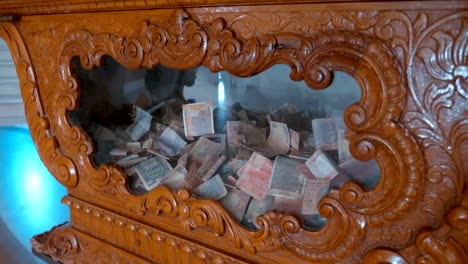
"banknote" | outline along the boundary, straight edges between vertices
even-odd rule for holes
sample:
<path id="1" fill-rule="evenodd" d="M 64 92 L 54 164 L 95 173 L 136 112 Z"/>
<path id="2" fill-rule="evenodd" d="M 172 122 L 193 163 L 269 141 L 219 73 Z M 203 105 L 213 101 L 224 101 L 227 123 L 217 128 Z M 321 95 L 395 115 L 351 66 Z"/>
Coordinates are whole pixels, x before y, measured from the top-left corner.
<path id="1" fill-rule="evenodd" d="M 243 217 L 245 212 L 251 196 L 244 192 L 238 189 L 233 189 L 228 192 L 226 196 L 219 200 L 221 204 L 236 220 L 240 221 Z"/>
<path id="2" fill-rule="evenodd" d="M 291 129 L 289 129 L 290 141 L 290 147 L 294 150 L 299 151 L 300 143 L 300 134 L 297 132 Z"/>
<path id="3" fill-rule="evenodd" d="M 349 148 L 349 142 L 345 137 L 345 130 L 338 130 L 338 151 L 339 163 L 343 162 L 352 157 Z"/>
<path id="4" fill-rule="evenodd" d="M 227 195 L 227 191 L 224 185 L 224 183 L 219 175 L 217 174 L 205 182 L 199 185 L 199 186 L 192 190 L 192 193 L 196 195 L 201 198 L 205 198 L 214 200 L 218 200 L 226 196 Z"/>
<path id="5" fill-rule="evenodd" d="M 233 145 L 239 145 L 241 139 L 244 143 L 248 144 L 247 140 L 249 140 L 250 144 L 259 145 L 264 145 L 266 138 L 266 130 L 262 128 L 257 127 L 249 123 L 241 121 L 226 121 L 226 134 L 228 145 L 232 146 Z M 249 139 L 246 137 L 249 136 Z"/>
<path id="6" fill-rule="evenodd" d="M 133 167 L 133 169 L 138 176 L 141 180 L 147 190 L 151 190 L 160 184 L 161 179 L 163 179 L 172 169 L 171 165 L 164 159 L 155 155 L 154 157 L 148 159 L 140 163 Z"/>
<path id="7" fill-rule="evenodd" d="M 235 186 L 237 181 L 238 180 L 234 177 L 230 175 L 228 175 L 224 181 L 226 185 Z"/>
<path id="8" fill-rule="evenodd" d="M 197 160 L 202 163 L 204 159 L 210 154 L 222 154 L 224 151 L 224 146 L 223 144 L 214 142 L 206 138 L 202 137 L 200 137 L 193 147 L 190 149 L 189 154 L 189 163 L 191 159 L 192 160 Z"/>
<path id="9" fill-rule="evenodd" d="M 318 179 L 316 180 L 306 180 L 305 188 L 303 197 L 302 210 L 302 215 L 313 215 L 318 214 L 318 205 L 319 201 L 322 197 L 328 193 L 330 182 L 329 180 L 324 180 Z"/>
<path id="10" fill-rule="evenodd" d="M 135 117 L 132 124 L 125 129 L 125 131 L 130 138 L 135 141 L 137 141 L 150 129 L 151 123 L 153 116 L 147 112 L 140 108 L 135 106 Z"/>
<path id="11" fill-rule="evenodd" d="M 216 171 L 222 164 L 225 160 L 225 158 L 223 155 L 209 154 L 202 164 L 197 172 L 197 177 L 204 181 L 208 180 L 211 176 L 213 176 Z"/>
<path id="12" fill-rule="evenodd" d="M 180 153 L 187 143 L 172 129 L 170 127 L 166 127 L 159 137 L 159 141 L 161 142 L 170 149 L 172 153 L 176 155 Z"/>
<path id="13" fill-rule="evenodd" d="M 323 179 L 332 180 L 339 173 L 333 161 L 328 158 L 326 154 L 319 149 L 308 159 L 305 163 L 307 167 L 317 179 Z"/>
<path id="14" fill-rule="evenodd" d="M 161 181 L 161 184 L 167 185 L 168 186 L 173 190 L 177 191 L 185 186 L 185 178 L 187 174 L 187 170 L 182 166 L 181 165 L 177 165 L 174 169 L 167 174 Z"/>
<path id="15" fill-rule="evenodd" d="M 301 195 L 303 191 L 304 182 L 303 178 L 301 174 L 297 173 L 296 167 L 304 162 L 302 160 L 294 159 L 286 157 L 280 156 L 276 156 L 274 162 L 272 171 L 272 175 L 270 179 L 269 188 L 268 194 L 276 196 L 281 196 L 288 197 Z"/>
<path id="16" fill-rule="evenodd" d="M 122 160 L 122 159 L 116 162 L 117 163 L 115 164 L 124 169 L 134 166 L 140 163 L 149 159 L 149 157 L 147 156 L 142 156 L 144 157 L 139 157 L 132 159 L 128 159 Z"/>
<path id="17" fill-rule="evenodd" d="M 198 169 L 199 169 L 202 163 L 198 160 L 193 160 L 188 166 L 187 174 L 185 178 L 185 183 L 184 187 L 190 190 L 194 189 L 198 186 L 204 182 L 197 176 Z"/>
<path id="18" fill-rule="evenodd" d="M 267 158 L 255 152 L 251 156 L 249 160 L 238 172 L 239 178 L 236 183 L 236 186 L 245 192 L 257 199 L 262 200 L 266 196 L 272 173 L 273 162 Z"/>
<path id="19" fill-rule="evenodd" d="M 286 124 L 272 121 L 271 123 L 270 121 L 270 133 L 267 140 L 267 146 L 271 153 L 275 155 L 284 154 L 288 152 L 289 150 L 290 143 L 290 139 L 289 130 Z"/>
<path id="20" fill-rule="evenodd" d="M 324 150 L 333 150 L 338 148 L 337 143 L 338 141 L 337 128 L 339 120 L 338 118 L 322 118 L 318 119 L 313 119 L 312 122 L 313 135 L 315 143 L 316 148 Z"/>
<path id="21" fill-rule="evenodd" d="M 184 127 L 185 137 L 192 137 L 199 136 L 207 134 L 214 134 L 213 110 L 211 102 L 202 102 L 204 103 L 185 104 L 182 108 Z"/>
<path id="22" fill-rule="evenodd" d="M 296 166 L 296 171 L 304 177 L 304 178 L 309 179 L 317 179 L 313 174 L 308 168 L 306 164 L 302 163 Z"/>

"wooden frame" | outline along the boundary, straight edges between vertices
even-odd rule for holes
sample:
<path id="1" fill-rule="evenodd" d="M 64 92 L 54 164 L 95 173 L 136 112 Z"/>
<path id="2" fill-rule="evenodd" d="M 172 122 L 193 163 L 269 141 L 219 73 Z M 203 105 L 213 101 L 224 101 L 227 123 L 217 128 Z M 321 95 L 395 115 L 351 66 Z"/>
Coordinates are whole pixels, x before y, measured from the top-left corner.
<path id="1" fill-rule="evenodd" d="M 35 249 L 63 262 L 88 262 L 112 260 L 116 263 L 187 263 L 194 262 L 235 263 L 239 262 L 276 263 L 381 263 L 462 263 L 466 262 L 468 198 L 464 188 L 468 173 L 466 158 L 468 151 L 468 118 L 465 105 L 468 98 L 468 14 L 466 9 L 451 9 L 432 3 L 427 11 L 416 10 L 421 3 L 399 5 L 400 11 L 393 10 L 395 6 L 376 3 L 365 8 L 362 3 L 338 4 L 316 4 L 186 8 L 38 16 L 23 16 L 19 22 L 0 22 L 0 34 L 8 43 L 16 63 L 30 129 L 42 160 L 59 182 L 68 188 L 69 195 L 63 200 L 71 209 L 71 222 L 33 240 Z M 78 55 L 85 70 L 99 66 L 103 55 L 109 55 L 127 68 L 152 67 L 159 64 L 176 69 L 187 69 L 202 65 L 213 71 L 225 70 L 237 76 L 249 76 L 260 72 L 276 63 L 290 64 L 292 80 L 303 80 L 314 89 L 326 88 L 333 77 L 333 70 L 346 71 L 361 85 L 362 97 L 359 103 L 349 107 L 344 114 L 352 154 L 361 160 L 376 159 L 382 172 L 380 184 L 368 192 L 355 183 L 348 183 L 323 198 L 319 205 L 320 213 L 328 219 L 326 226 L 317 233 L 306 229 L 298 218 L 272 211 L 259 217 L 257 223 L 262 227 L 256 232 L 241 227 L 217 202 L 194 199 L 186 189 L 175 193 L 164 187 L 159 187 L 142 196 L 134 196 L 127 190 L 128 178 L 110 164 L 96 168 L 90 159 L 95 147 L 82 128 L 70 125 L 67 114 L 79 106 L 79 83 L 70 69 L 72 59 Z"/>

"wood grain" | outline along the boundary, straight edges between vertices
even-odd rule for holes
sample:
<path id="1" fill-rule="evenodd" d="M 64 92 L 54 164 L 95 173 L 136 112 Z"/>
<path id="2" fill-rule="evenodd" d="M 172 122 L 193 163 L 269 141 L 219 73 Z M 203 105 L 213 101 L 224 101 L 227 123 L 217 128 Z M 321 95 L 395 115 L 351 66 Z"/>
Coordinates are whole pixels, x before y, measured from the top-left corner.
<path id="1" fill-rule="evenodd" d="M 468 97 L 467 70 L 468 13 L 454 1 L 454 7 L 418 9 L 424 2 L 396 6 L 353 3 L 352 9 L 347 5 L 311 4 L 170 9 L 33 16 L 26 16 L 14 23 L 3 22 L 0 27 L 10 46 L 17 65 L 27 61 L 30 68 L 18 67 L 18 71 L 30 127 L 41 157 L 58 181 L 67 186 L 70 196 L 63 199 L 71 210 L 71 226 L 58 228 L 37 240 L 35 248 L 67 263 L 77 256 L 82 259 L 129 258 L 136 263 L 144 261 L 179 263 L 179 253 L 192 262 L 229 263 L 239 261 L 265 263 L 461 263 L 467 262 L 466 234 L 466 188 L 468 171 L 464 154 L 468 153 L 468 117 L 466 108 Z M 78 56 L 83 67 L 89 69 L 100 66 L 105 54 L 131 69 L 161 64 L 176 69 L 186 69 L 202 65 L 214 72 L 225 70 L 236 76 L 248 76 L 259 73 L 278 62 L 290 65 L 292 80 L 304 81 L 313 89 L 327 88 L 333 78 L 333 70 L 345 71 L 356 79 L 361 88 L 362 99 L 344 112 L 352 155 L 363 160 L 376 159 L 382 171 L 381 182 L 368 192 L 356 183 L 347 183 L 339 190 L 334 190 L 319 202 L 319 211 L 328 221 L 319 232 L 302 227 L 301 219 L 272 211 L 258 217 L 259 230 L 251 231 L 240 225 L 216 202 L 196 199 L 185 189 L 176 193 L 164 187 L 159 187 L 142 196 L 134 196 L 128 190 L 128 177 L 111 165 L 94 166 L 91 156 L 95 149 L 91 139 L 81 127 L 71 125 L 66 114 L 80 105 L 80 86 L 71 69 L 72 59 Z M 81 233 L 110 245 L 104 256 L 93 251 L 97 246 Z M 180 241 L 194 241 L 201 245 L 199 249 Z M 163 237 L 150 235 L 168 233 Z"/>

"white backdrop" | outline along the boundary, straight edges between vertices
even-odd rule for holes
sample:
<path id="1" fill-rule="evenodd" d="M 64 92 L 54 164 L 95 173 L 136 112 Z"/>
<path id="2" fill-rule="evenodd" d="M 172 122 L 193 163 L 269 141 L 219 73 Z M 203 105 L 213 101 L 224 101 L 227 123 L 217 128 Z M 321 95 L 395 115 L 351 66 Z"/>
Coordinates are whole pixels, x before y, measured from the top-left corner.
<path id="1" fill-rule="evenodd" d="M 25 123 L 26 122 L 22 100 L 20 93 L 18 80 L 15 67 L 11 55 L 7 46 L 3 39 L 0 39 L 0 126 Z"/>

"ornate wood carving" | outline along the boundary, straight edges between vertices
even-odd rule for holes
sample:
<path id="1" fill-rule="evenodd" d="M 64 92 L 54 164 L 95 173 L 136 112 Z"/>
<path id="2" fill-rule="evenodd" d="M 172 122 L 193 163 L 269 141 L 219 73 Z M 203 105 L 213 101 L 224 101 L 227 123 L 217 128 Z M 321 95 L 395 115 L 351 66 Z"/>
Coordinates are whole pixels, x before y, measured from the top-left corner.
<path id="1" fill-rule="evenodd" d="M 110 263 L 184 263 L 201 262 L 231 264 L 246 263 L 199 245 L 129 219 L 70 197 L 66 197 L 63 202 L 70 206 L 71 212 L 76 218 L 83 218 L 78 225 L 63 225 L 55 227 L 50 231 L 34 237 L 31 242 L 37 251 L 51 256 L 54 260 L 66 263 L 92 263 L 94 259 L 100 259 Z M 104 241 L 112 245 L 112 247 L 87 235 L 90 231 L 94 236 L 103 237 Z M 129 252 L 142 257 L 134 258 Z M 125 251 L 118 249 L 122 247 Z"/>
<path id="2" fill-rule="evenodd" d="M 453 263 L 466 261 L 464 250 L 458 243 L 467 231 L 465 204 L 450 211 L 448 230 L 444 224 L 446 214 L 467 194 L 463 190 L 468 174 L 465 158 L 468 151 L 467 81 L 468 73 L 468 14 L 466 10 L 391 11 L 384 10 L 329 10 L 315 11 L 308 5 L 274 7 L 211 8 L 177 9 L 169 17 L 167 11 L 160 11 L 156 22 L 148 16 L 116 19 L 117 14 L 108 14 L 114 24 L 104 30 L 99 23 L 110 23 L 100 18 L 89 25 L 70 18 L 54 31 L 58 36 L 59 52 L 45 51 L 55 61 L 50 68 L 44 67 L 45 78 L 52 88 L 38 86 L 37 90 L 48 94 L 45 100 L 36 96 L 38 104 L 27 113 L 41 113 L 40 103 L 45 101 L 44 113 L 28 119 L 30 127 L 44 123 L 45 136 L 34 138 L 41 154 L 46 164 L 60 182 L 71 188 L 70 193 L 84 202 L 70 198 L 64 200 L 72 207 L 72 227 L 121 248 L 132 249 L 135 254 L 156 261 L 154 257 L 138 252 L 130 238 L 117 243 L 111 238 L 118 214 L 107 213 L 113 211 L 142 223 L 133 226 L 155 226 L 176 235 L 199 241 L 217 250 L 233 247 L 231 254 L 239 258 L 266 263 L 288 259 L 293 262 L 348 263 Z M 350 148 L 355 157 L 364 160 L 377 159 L 382 171 L 380 184 L 372 190 L 365 190 L 355 183 L 349 183 L 320 200 L 319 212 L 329 220 L 321 231 L 306 230 L 298 218 L 272 211 L 256 219 L 261 228 L 257 231 L 247 230 L 230 217 L 217 202 L 195 199 L 185 190 L 175 193 L 161 186 L 142 196 L 134 196 L 127 191 L 127 177 L 109 164 L 96 169 L 90 158 L 94 150 L 92 142 L 82 128 L 69 124 L 66 113 L 79 107 L 79 84 L 70 67 L 73 56 L 79 56 L 83 68 L 88 69 L 100 66 L 103 55 L 109 55 L 128 68 L 151 67 L 161 64 L 180 70 L 202 65 L 216 71 L 224 70 L 239 76 L 249 76 L 261 72 L 276 63 L 285 63 L 291 66 L 290 78 L 304 81 L 313 89 L 325 89 L 332 80 L 334 70 L 344 71 L 355 77 L 361 87 L 362 99 L 345 111 L 344 118 L 349 130 Z M 96 217 L 107 220 L 94 226 L 82 216 L 83 207 L 90 212 L 105 212 Z M 34 51 L 38 42 L 33 30 L 20 26 Z M 35 51 L 33 58 L 39 60 L 43 55 Z M 54 244 L 46 252 L 53 252 Z"/>
<path id="3" fill-rule="evenodd" d="M 29 54 L 20 34 L 12 23 L 8 22 L 0 22 L 0 35 L 7 43 L 16 67 L 25 109 L 26 116 L 31 135 L 38 149 L 41 160 L 60 183 L 71 188 L 77 185 L 78 177 L 76 168 L 73 163 L 69 158 L 62 154 L 58 147 L 55 137 L 51 135 L 49 128 L 49 120 L 45 115 L 41 100 L 34 70 Z"/>

